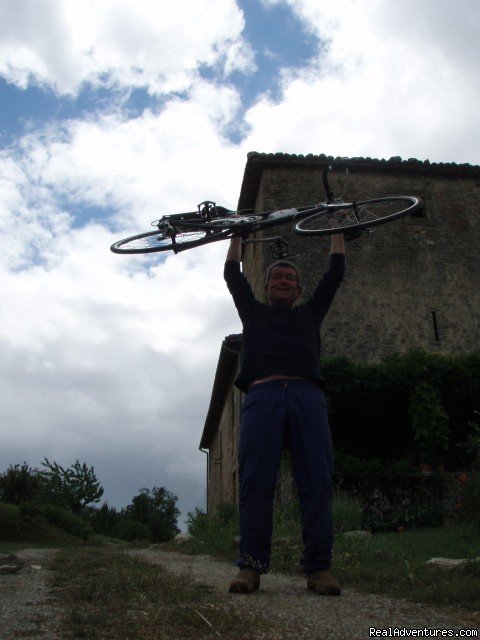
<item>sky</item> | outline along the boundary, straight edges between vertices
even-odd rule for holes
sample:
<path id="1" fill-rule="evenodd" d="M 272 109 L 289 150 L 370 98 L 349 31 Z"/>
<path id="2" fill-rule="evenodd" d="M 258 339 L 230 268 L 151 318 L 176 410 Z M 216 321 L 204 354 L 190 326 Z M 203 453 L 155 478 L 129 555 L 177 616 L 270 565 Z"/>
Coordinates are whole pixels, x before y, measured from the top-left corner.
<path id="1" fill-rule="evenodd" d="M 222 242 L 174 255 L 120 256 L 108 250 L 114 240 L 147 230 L 163 213 L 195 210 L 197 203 L 207 199 L 235 209 L 248 151 L 382 158 L 400 157 L 480 165 L 480 3 L 476 0 L 236 0 L 7 0 L 1 0 L 0 11 L 0 473 L 13 463 L 39 467 L 45 457 L 67 467 L 77 459 L 93 467 L 105 491 L 103 499 L 120 510 L 144 487 L 164 486 L 178 496 L 182 528 L 187 512 L 206 505 L 206 456 L 198 450 L 222 339 L 242 328 L 221 273 L 227 246 Z"/>

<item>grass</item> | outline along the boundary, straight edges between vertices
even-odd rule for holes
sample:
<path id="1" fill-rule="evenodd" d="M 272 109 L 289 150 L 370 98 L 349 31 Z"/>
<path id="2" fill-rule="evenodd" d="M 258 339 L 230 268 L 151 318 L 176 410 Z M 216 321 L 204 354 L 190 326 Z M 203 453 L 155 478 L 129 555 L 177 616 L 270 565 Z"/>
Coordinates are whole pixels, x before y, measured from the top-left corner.
<path id="1" fill-rule="evenodd" d="M 88 537 L 76 535 L 50 522 L 44 517 L 37 514 L 31 516 L 24 513 L 19 506 L 8 503 L 0 502 L 0 553 L 11 553 L 27 547 L 32 548 L 58 548 L 90 545 L 112 545 L 124 547 L 136 547 L 140 548 L 150 545 L 149 541 L 140 541 L 129 543 L 115 538 L 111 538 L 91 532 L 88 533 Z"/>
<path id="2" fill-rule="evenodd" d="M 7 503 L 0 502 L 0 553 L 9 553 L 26 547 L 37 548 L 55 548 L 67 546 L 78 546 L 84 544 L 82 540 L 50 524 L 43 518 L 30 519 L 23 517 L 19 506 Z"/>
<path id="3" fill-rule="evenodd" d="M 456 523 L 439 527 L 423 528 L 387 533 L 376 533 L 365 539 L 353 539 L 343 536 L 344 531 L 359 529 L 361 515 L 358 505 L 341 496 L 334 504 L 335 540 L 332 570 L 345 587 L 368 593 L 379 593 L 420 603 L 457 607 L 469 610 L 480 610 L 480 562 L 473 559 L 480 557 L 480 537 L 475 527 L 467 523 Z M 196 554 L 210 554 L 232 561 L 239 555 L 233 541 L 238 532 L 237 519 L 233 517 L 222 522 L 198 515 L 192 522 L 191 531 L 196 539 L 173 547 L 182 552 Z M 298 561 L 302 552 L 302 543 L 297 509 L 293 505 L 276 512 L 272 545 L 271 571 L 297 574 L 301 572 Z M 432 557 L 464 558 L 473 560 L 468 565 L 447 570 L 425 564 Z"/>
<path id="4" fill-rule="evenodd" d="M 22 519 L 18 507 L 0 502 L 0 554 L 27 547 L 63 547 L 54 564 L 54 590 L 65 611 L 65 626 L 67 637 L 98 638 L 179 639 L 222 637 L 228 640 L 248 640 L 262 621 L 241 618 L 228 602 L 217 596 L 212 601 L 208 587 L 192 584 L 187 578 L 171 576 L 162 569 L 121 553 L 127 545 L 105 546 L 109 541 L 101 537 L 87 541 L 79 539 L 50 525 L 41 519 L 31 523 Z M 475 611 L 480 611 L 480 562 L 472 560 L 480 556 L 480 538 L 474 526 L 464 523 L 455 523 L 448 526 L 374 534 L 366 539 L 350 539 L 342 533 L 359 527 L 358 505 L 337 497 L 334 510 L 336 526 L 333 571 L 346 588 L 404 598 L 412 601 Z M 190 522 L 194 540 L 177 545 L 172 543 L 161 547 L 194 554 L 209 554 L 233 562 L 238 556 L 238 544 L 234 543 L 238 532 L 237 518 L 233 510 L 224 510 L 216 520 L 198 512 Z M 300 574 L 298 560 L 303 550 L 297 508 L 293 504 L 276 512 L 272 550 L 271 571 Z M 431 557 L 470 558 L 472 562 L 460 568 L 445 570 L 425 564 Z"/>
<path id="5" fill-rule="evenodd" d="M 343 583 L 364 592 L 387 594 L 394 597 L 401 597 L 416 602 L 446 606 L 453 606 L 470 610 L 480 610 L 480 562 L 473 559 L 480 557 L 480 542 L 478 534 L 474 528 L 466 524 L 457 524 L 449 526 L 419 529 L 394 533 L 373 534 L 369 539 L 355 541 L 342 536 L 336 538 L 333 569 Z M 469 564 L 453 569 L 445 569 L 425 564 L 432 557 L 457 558 L 464 558 L 473 560 Z"/>
<path id="6" fill-rule="evenodd" d="M 257 618 L 241 615 L 226 601 L 210 595 L 211 591 L 209 587 L 191 582 L 187 576 L 173 576 L 160 567 L 111 549 L 78 548 L 59 552 L 54 562 L 52 585 L 54 597 L 59 601 L 65 612 L 63 630 L 67 637 L 82 638 L 89 640 L 112 638 L 116 640 L 184 640 L 217 638 L 221 637 L 227 640 L 250 640 L 263 622 Z"/>

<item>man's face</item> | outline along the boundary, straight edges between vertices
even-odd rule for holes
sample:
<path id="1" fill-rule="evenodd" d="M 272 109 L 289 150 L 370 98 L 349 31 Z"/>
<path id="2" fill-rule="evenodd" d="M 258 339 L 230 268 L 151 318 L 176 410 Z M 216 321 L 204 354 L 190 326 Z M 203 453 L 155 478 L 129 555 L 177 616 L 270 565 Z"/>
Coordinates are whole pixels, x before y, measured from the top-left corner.
<path id="1" fill-rule="evenodd" d="M 267 283 L 265 285 L 265 291 L 268 302 L 272 305 L 277 304 L 281 304 L 287 306 L 293 306 L 295 302 L 302 292 L 302 288 L 299 286 L 296 271 L 290 267 L 280 266 L 274 268 Z"/>

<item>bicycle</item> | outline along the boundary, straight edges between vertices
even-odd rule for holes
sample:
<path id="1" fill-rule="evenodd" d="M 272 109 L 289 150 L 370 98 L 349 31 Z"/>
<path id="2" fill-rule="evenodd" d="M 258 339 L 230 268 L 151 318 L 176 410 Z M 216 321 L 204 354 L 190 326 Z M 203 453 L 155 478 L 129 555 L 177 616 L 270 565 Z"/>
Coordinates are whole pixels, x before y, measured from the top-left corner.
<path id="1" fill-rule="evenodd" d="M 264 212 L 254 212 L 250 210 L 234 211 L 218 205 L 212 201 L 204 201 L 197 206 L 197 211 L 166 215 L 150 224 L 158 229 L 116 241 L 110 248 L 113 253 L 133 254 L 163 251 L 172 251 L 176 253 L 209 243 L 241 235 L 245 243 L 273 241 L 272 248 L 272 258 L 280 258 L 288 256 L 288 246 L 281 235 L 257 240 L 248 238 L 254 233 L 272 227 L 290 222 L 294 223 L 292 230 L 300 236 L 323 236 L 340 233 L 345 234 L 347 240 L 353 239 L 372 228 L 418 211 L 423 205 L 421 198 L 414 196 L 395 196 L 348 202 L 334 196 L 328 180 L 328 173 L 333 170 L 333 165 L 327 165 L 322 172 L 322 180 L 327 200 L 314 205 Z"/>

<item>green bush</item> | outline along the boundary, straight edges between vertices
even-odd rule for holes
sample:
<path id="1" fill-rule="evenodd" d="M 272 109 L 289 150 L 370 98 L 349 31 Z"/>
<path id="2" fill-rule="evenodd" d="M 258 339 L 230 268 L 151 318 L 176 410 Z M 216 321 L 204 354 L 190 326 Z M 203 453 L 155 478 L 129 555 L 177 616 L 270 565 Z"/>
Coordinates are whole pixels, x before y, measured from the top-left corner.
<path id="1" fill-rule="evenodd" d="M 459 493 L 459 507 L 458 512 L 460 520 L 471 523 L 480 531 L 480 471 L 475 471 L 469 474 L 466 474 Z"/>
<path id="2" fill-rule="evenodd" d="M 236 523 L 238 519 L 238 512 L 236 504 L 227 503 L 223 503 L 218 506 L 216 515 L 216 519 L 220 526 L 227 527 L 231 525 Z"/>
<path id="3" fill-rule="evenodd" d="M 21 516 L 19 507 L 10 503 L 0 502 L 0 539 L 10 540 L 16 538 L 21 528 Z"/>
<path id="4" fill-rule="evenodd" d="M 128 519 L 140 522 L 149 528 L 154 542 L 164 542 L 173 538 L 179 531 L 177 524 L 177 520 L 180 513 L 176 505 L 178 498 L 171 492 L 164 487 L 152 487 L 154 489 L 142 488 L 139 494 L 132 499 L 132 503 L 122 510 L 122 515 Z"/>
<path id="5" fill-rule="evenodd" d="M 409 406 L 409 414 L 419 462 L 433 463 L 435 465 L 444 462 L 449 443 L 449 419 L 442 405 L 439 391 L 429 382 L 421 381 L 411 395 Z"/>
<path id="6" fill-rule="evenodd" d="M 187 530 L 194 537 L 208 548 L 210 553 L 218 553 L 222 555 L 226 552 L 231 553 L 235 546 L 235 539 L 239 532 L 238 512 L 236 506 L 228 503 L 223 503 L 218 507 L 216 516 L 206 514 L 206 513 L 197 507 L 193 512 L 188 512 L 186 520 Z"/>
<path id="7" fill-rule="evenodd" d="M 83 519 L 73 514 L 69 511 L 57 505 L 49 504 L 23 503 L 21 506 L 21 513 L 24 518 L 34 519 L 39 517 L 43 518 L 53 525 L 79 538 L 86 539 L 94 532 L 89 524 Z"/>
<path id="8" fill-rule="evenodd" d="M 357 363 L 344 358 L 331 358 L 322 360 L 322 370 L 328 386 L 330 421 L 335 449 L 366 460 L 377 458 L 388 460 L 418 460 L 419 447 L 423 445 L 423 439 L 419 436 L 423 429 L 427 444 L 434 445 L 435 438 L 434 432 L 438 427 L 440 439 L 435 444 L 440 444 L 446 468 L 450 470 L 465 469 L 464 455 L 458 446 L 469 438 L 476 415 L 480 410 L 480 352 L 458 357 L 413 351 L 404 355 L 396 355 L 374 364 Z M 429 386 L 428 393 L 423 393 L 426 380 Z"/>
<path id="9" fill-rule="evenodd" d="M 391 462 L 379 459 L 363 460 L 337 451 L 336 458 L 336 467 L 334 479 L 336 489 L 355 499 L 362 509 L 361 527 L 373 531 L 385 531 L 394 530 L 399 527 L 434 526 L 442 524 L 447 513 L 446 499 L 448 487 L 446 478 L 441 474 L 423 475 L 406 462 Z"/>
<path id="10" fill-rule="evenodd" d="M 200 539 L 204 538 L 208 530 L 210 525 L 209 516 L 203 510 L 196 506 L 193 512 L 188 512 L 186 519 L 187 530 L 189 534 L 195 537 Z"/>
<path id="11" fill-rule="evenodd" d="M 0 475 L 0 501 L 18 505 L 23 502 L 32 501 L 38 497 L 42 489 L 42 479 L 39 470 L 31 467 L 25 462 L 21 465 L 17 464 L 13 465 L 10 464 L 6 471 Z"/>
<path id="12" fill-rule="evenodd" d="M 92 528 L 96 533 L 110 537 L 119 537 L 120 527 L 124 516 L 113 507 L 110 507 L 106 502 L 99 508 L 91 506 L 82 510 L 82 516 L 86 518 Z"/>
<path id="13" fill-rule="evenodd" d="M 124 516 L 121 520 L 118 531 L 118 536 L 121 540 L 130 541 L 128 542 L 143 540 L 152 541 L 153 535 L 150 527 L 138 521 Z"/>

